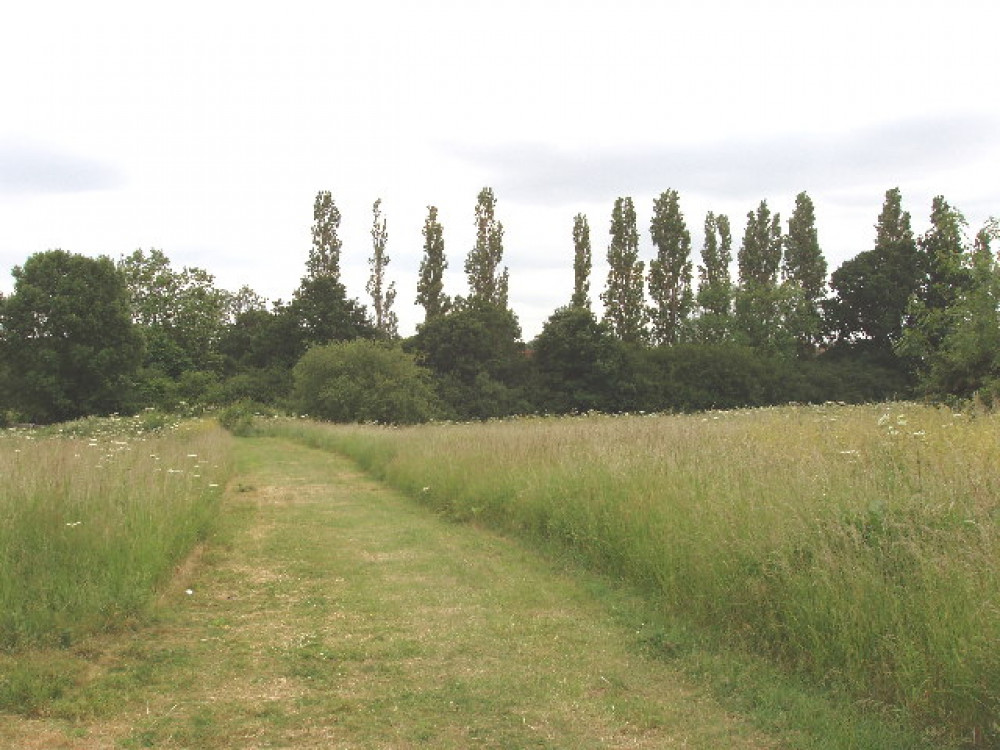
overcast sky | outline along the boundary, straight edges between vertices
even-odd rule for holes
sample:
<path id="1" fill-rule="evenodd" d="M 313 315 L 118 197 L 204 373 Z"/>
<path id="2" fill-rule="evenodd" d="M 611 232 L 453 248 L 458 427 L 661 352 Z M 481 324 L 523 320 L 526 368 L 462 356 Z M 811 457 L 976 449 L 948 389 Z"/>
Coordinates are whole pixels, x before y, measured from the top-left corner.
<path id="1" fill-rule="evenodd" d="M 592 294 L 599 314 L 611 209 L 619 195 L 635 199 L 645 260 L 653 254 L 647 231 L 655 196 L 676 188 L 697 252 L 706 210 L 729 214 L 737 248 L 748 213 L 764 198 L 786 223 L 798 191 L 807 190 L 816 205 L 820 241 L 831 268 L 870 246 L 886 189 L 899 186 L 918 233 L 926 228 L 932 197 L 941 193 L 967 216 L 972 233 L 1000 209 L 1000 4 L 996 0 L 787 2 L 511 1 L 247 2 L 32 2 L 5 9 L 0 40 L 0 291 L 13 289 L 8 271 L 34 253 L 54 248 L 117 258 L 138 248 L 163 250 L 176 266 L 200 265 L 231 291 L 246 284 L 270 299 L 289 299 L 305 270 L 315 192 L 329 189 L 342 213 L 343 271 L 349 294 L 365 303 L 373 201 L 382 197 L 401 331 L 410 334 L 423 312 L 413 304 L 427 205 L 439 206 L 450 268 L 446 293 L 465 293 L 464 259 L 474 242 L 474 206 L 481 187 L 493 186 L 505 237 L 511 303 L 529 339 L 572 294 L 573 215 L 588 214 L 595 255 Z"/>

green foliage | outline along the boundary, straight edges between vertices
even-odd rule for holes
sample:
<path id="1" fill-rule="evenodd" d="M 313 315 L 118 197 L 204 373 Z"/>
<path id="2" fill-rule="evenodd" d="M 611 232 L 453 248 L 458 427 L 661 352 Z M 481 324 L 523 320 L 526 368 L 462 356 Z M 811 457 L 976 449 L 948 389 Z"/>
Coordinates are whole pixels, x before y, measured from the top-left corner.
<path id="1" fill-rule="evenodd" d="M 796 291 L 794 304 L 790 307 L 787 322 L 790 334 L 797 340 L 800 353 L 811 354 L 820 341 L 823 328 L 820 303 L 825 293 L 827 277 L 827 264 L 819 245 L 813 204 L 807 193 L 803 192 L 796 197 L 795 208 L 788 224 L 788 232 L 783 240 L 785 249 L 782 270 L 784 282 Z"/>
<path id="2" fill-rule="evenodd" d="M 385 270 L 390 261 L 385 249 L 388 238 L 386 222 L 381 213 L 381 199 L 377 199 L 373 205 L 373 224 L 371 232 L 373 243 L 373 254 L 369 261 L 371 272 L 366 288 L 372 299 L 374 314 L 374 325 L 380 336 L 387 339 L 398 339 L 398 316 L 391 310 L 396 294 L 394 282 L 386 283 Z"/>
<path id="3" fill-rule="evenodd" d="M 896 352 L 910 362 L 923 380 L 928 383 L 934 380 L 930 372 L 935 365 L 941 363 L 938 356 L 945 339 L 949 337 L 959 317 L 970 311 L 961 309 L 969 300 L 972 285 L 971 260 L 966 251 L 963 240 L 964 217 L 947 203 L 942 196 L 937 196 L 933 202 L 930 228 L 918 241 L 918 256 L 919 282 L 907 309 L 907 324 L 896 346 Z M 985 275 L 980 275 L 984 283 L 990 272 L 984 267 Z"/>
<path id="4" fill-rule="evenodd" d="M 738 339 L 742 343 L 771 352 L 788 352 L 793 344 L 784 318 L 788 310 L 790 292 L 778 287 L 777 276 L 782 256 L 782 239 L 779 214 L 772 215 L 765 201 L 761 201 L 756 212 L 749 212 L 742 244 L 738 256 L 740 284 L 735 300 L 735 317 Z"/>
<path id="5" fill-rule="evenodd" d="M 121 409 L 128 401 L 132 383 L 142 355 L 142 340 L 132 321 L 124 278 L 107 256 L 95 259 L 58 250 L 32 255 L 21 267 L 14 267 L 15 292 L 0 305 L 0 346 L 6 367 L 10 402 L 25 421 L 54 422 L 89 414 L 107 414 Z"/>
<path id="6" fill-rule="evenodd" d="M 589 308 L 591 304 L 590 293 L 590 276 L 592 268 L 592 250 L 589 224 L 587 218 L 584 214 L 577 214 L 574 218 L 573 232 L 574 254 L 574 290 L 571 302 L 574 307 Z"/>
<path id="7" fill-rule="evenodd" d="M 977 396 L 987 404 L 993 404 L 1000 385 L 1000 267 L 990 249 L 990 232 L 984 228 L 977 236 L 975 248 L 969 259 L 962 285 L 948 292 L 954 295 L 947 307 L 938 313 L 936 328 L 941 331 L 939 343 L 933 347 L 929 336 L 921 332 L 921 324 L 930 326 L 930 313 L 925 311 L 914 328 L 907 331 L 901 344 L 918 346 L 926 358 L 921 369 L 921 390 L 939 400 L 950 397 L 967 398 Z"/>
<path id="8" fill-rule="evenodd" d="M 470 301 L 444 315 L 424 323 L 410 343 L 420 363 L 433 371 L 441 398 L 453 419 L 480 419 L 523 413 L 528 410 L 525 389 L 528 367 L 517 319 L 510 310 L 485 303 Z"/>
<path id="9" fill-rule="evenodd" d="M 274 413 L 270 408 L 263 404 L 247 400 L 242 400 L 231 404 L 218 412 L 217 418 L 220 425 L 235 436 L 242 437 L 248 437 L 255 434 L 255 421 L 263 416 L 270 416 Z"/>
<path id="10" fill-rule="evenodd" d="M 701 255 L 702 263 L 699 267 L 699 284 L 696 299 L 699 314 L 694 323 L 696 341 L 707 343 L 719 343 L 731 338 L 733 325 L 732 310 L 734 290 L 730 272 L 732 257 L 732 241 L 728 216 L 721 214 L 717 216 L 712 212 L 708 212 L 704 224 L 705 239 Z"/>
<path id="11" fill-rule="evenodd" d="M 668 190 L 659 196 L 654 203 L 654 212 L 650 229 L 653 244 L 656 249 L 656 257 L 650 262 L 648 280 L 649 295 L 655 303 L 650 309 L 653 342 L 661 344 L 674 344 L 688 338 L 689 318 L 693 305 L 692 280 L 691 241 L 679 203 L 679 193 L 675 190 Z"/>
<path id="12" fill-rule="evenodd" d="M 475 210 L 476 244 L 467 256 L 465 264 L 470 300 L 490 304 L 502 308 L 507 307 L 508 299 L 509 274 L 506 266 L 501 273 L 500 267 L 503 257 L 503 225 L 494 217 L 497 200 L 491 187 L 484 187 L 479 193 Z"/>
<path id="13" fill-rule="evenodd" d="M 604 318 L 617 338 L 625 343 L 640 343 L 645 339 L 646 309 L 644 302 L 644 263 L 638 260 L 638 233 L 634 205 L 631 197 L 617 198 L 613 211 L 609 233 L 611 237 L 607 255 L 609 269 L 606 288 L 601 297 L 605 306 Z"/>
<path id="14" fill-rule="evenodd" d="M 312 236 L 312 244 L 307 263 L 307 279 L 328 278 L 336 284 L 340 284 L 340 266 L 342 242 L 339 237 L 339 230 L 341 215 L 329 191 L 318 191 L 314 201 Z"/>
<path id="15" fill-rule="evenodd" d="M 302 279 L 288 310 L 299 332 L 296 338 L 302 347 L 355 339 L 359 337 L 372 338 L 378 334 L 365 307 L 355 299 L 348 299 L 345 287 L 331 275 Z"/>
<path id="16" fill-rule="evenodd" d="M 424 253 L 420 264 L 416 303 L 423 306 L 425 311 L 425 320 L 436 318 L 449 310 L 451 305 L 449 297 L 443 293 L 444 285 L 443 279 L 447 264 L 442 226 L 438 220 L 438 209 L 434 206 L 429 206 L 422 233 L 424 238 Z"/>
<path id="17" fill-rule="evenodd" d="M 214 286 L 214 277 L 205 270 L 195 267 L 185 267 L 179 271 L 173 269 L 167 256 L 161 250 L 151 249 L 148 255 L 141 248 L 118 262 L 128 286 L 133 319 L 142 331 L 146 341 L 144 366 L 161 371 L 174 378 L 191 369 L 214 369 L 218 366 L 217 345 L 231 308 L 232 295 Z"/>
<path id="18" fill-rule="evenodd" d="M 765 200 L 761 200 L 756 212 L 747 213 L 747 223 L 738 257 L 739 279 L 742 287 L 754 286 L 760 288 L 767 288 L 776 285 L 778 272 L 782 257 L 782 237 L 780 229 L 780 217 L 777 213 L 772 216 Z"/>
<path id="19" fill-rule="evenodd" d="M 542 411 L 553 413 L 587 412 L 593 410 L 611 411 L 615 404 L 615 395 L 612 390 L 618 379 L 621 365 L 621 346 L 603 323 L 599 323 L 589 308 L 571 305 L 557 310 L 547 320 L 542 331 L 532 344 L 534 366 L 538 374 L 536 404 Z"/>
<path id="20" fill-rule="evenodd" d="M 887 191 L 876 229 L 875 247 L 844 262 L 832 275 L 830 286 L 836 295 L 824 305 L 828 330 L 843 342 L 869 340 L 887 352 L 900 340 L 909 299 L 916 292 L 919 281 L 919 268 L 916 245 L 910 225 L 910 214 L 902 210 L 901 194 L 898 187 Z"/>
<path id="21" fill-rule="evenodd" d="M 360 339 L 348 342 L 340 342 L 311 348 L 296 365 L 293 371 L 294 384 L 292 400 L 298 410 L 318 419 L 337 422 L 373 422 L 399 424 L 410 424 L 429 420 L 437 415 L 438 408 L 429 373 L 417 364 L 415 358 L 394 344 Z"/>

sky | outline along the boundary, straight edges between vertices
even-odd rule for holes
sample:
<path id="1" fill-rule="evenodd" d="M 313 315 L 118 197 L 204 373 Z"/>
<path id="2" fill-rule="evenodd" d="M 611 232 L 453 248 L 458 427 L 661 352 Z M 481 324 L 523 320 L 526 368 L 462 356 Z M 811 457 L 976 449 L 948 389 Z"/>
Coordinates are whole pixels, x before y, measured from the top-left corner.
<path id="1" fill-rule="evenodd" d="M 217 286 L 234 291 L 245 284 L 269 299 L 289 300 L 306 269 L 316 192 L 329 189 L 341 213 L 342 273 L 349 295 L 367 303 L 373 201 L 380 198 L 388 227 L 389 280 L 395 281 L 401 334 L 410 335 L 424 314 L 414 302 L 428 205 L 438 206 L 447 259 L 446 294 L 465 294 L 464 259 L 475 243 L 475 198 L 485 185 L 494 188 L 510 280 L 510 301 L 528 341 L 573 293 L 573 216 L 587 214 L 594 248 L 591 296 L 600 315 L 611 211 L 616 197 L 634 198 L 644 261 L 654 256 L 648 230 L 654 199 L 665 190 L 677 189 L 698 263 L 706 211 L 728 214 L 738 249 L 747 214 L 764 199 L 786 226 L 798 192 L 807 191 L 816 206 L 818 237 L 831 270 L 871 245 L 886 189 L 899 187 L 917 233 L 926 230 L 933 196 L 942 195 L 966 216 L 970 235 L 1000 211 L 1000 5 L 996 0 L 787 2 L 597 0 L 458 0 L 248 3 L 206 0 L 157 3 L 32 1 L 6 9 L 0 41 L 0 292 L 14 290 L 9 271 L 35 253 L 55 248 L 117 259 L 137 249 L 161 249 L 177 268 L 194 265 L 214 274 Z"/>

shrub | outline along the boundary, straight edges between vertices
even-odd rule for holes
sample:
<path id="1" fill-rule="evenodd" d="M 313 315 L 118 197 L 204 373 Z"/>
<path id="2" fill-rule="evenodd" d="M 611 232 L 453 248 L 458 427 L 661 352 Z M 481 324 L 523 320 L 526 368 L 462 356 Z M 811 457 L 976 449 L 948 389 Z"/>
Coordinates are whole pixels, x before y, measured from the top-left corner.
<path id="1" fill-rule="evenodd" d="M 432 385 L 430 373 L 416 363 L 415 358 L 394 344 L 360 339 L 314 347 L 308 351 L 296 365 L 293 371 L 294 382 L 292 400 L 298 410 L 319 419 L 338 422 L 373 422 L 395 424 L 411 424 L 427 421 L 437 416 L 440 410 Z"/>

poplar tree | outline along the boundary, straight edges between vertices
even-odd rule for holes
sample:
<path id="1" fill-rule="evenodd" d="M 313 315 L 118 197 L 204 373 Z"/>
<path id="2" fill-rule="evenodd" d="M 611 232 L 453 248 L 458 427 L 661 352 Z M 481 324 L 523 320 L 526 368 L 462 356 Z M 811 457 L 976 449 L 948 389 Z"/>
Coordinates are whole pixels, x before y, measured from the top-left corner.
<path id="1" fill-rule="evenodd" d="M 425 308 L 425 322 L 446 313 L 450 307 L 450 299 L 443 293 L 444 283 L 444 274 L 447 267 L 442 226 L 438 220 L 438 209 L 434 206 L 429 206 L 422 233 L 424 238 L 424 256 L 420 263 L 416 302 Z"/>
<path id="2" fill-rule="evenodd" d="M 506 309 L 508 301 L 509 272 L 506 267 L 500 271 L 503 254 L 503 226 L 495 217 L 496 198 L 492 188 L 484 187 L 479 194 L 475 211 L 477 234 L 476 244 L 466 258 L 465 265 L 471 301 L 485 302 Z"/>
<path id="3" fill-rule="evenodd" d="M 667 190 L 654 203 L 654 211 L 650 229 L 651 237 L 657 256 L 650 262 L 648 280 L 649 293 L 655 304 L 650 309 L 653 340 L 659 344 L 677 344 L 685 338 L 687 324 L 693 304 L 693 297 L 691 285 L 692 264 L 690 259 L 691 241 L 679 203 L 679 193 L 675 190 Z"/>
<path id="4" fill-rule="evenodd" d="M 327 278 L 339 284 L 340 280 L 340 260 L 342 243 L 338 235 L 341 219 L 341 215 L 329 191 L 319 191 L 314 202 L 314 223 L 312 229 L 312 246 L 307 263 L 307 274 L 310 279 Z"/>
<path id="5" fill-rule="evenodd" d="M 811 351 L 820 340 L 822 329 L 820 302 L 825 293 L 827 270 L 827 264 L 819 245 L 814 206 L 806 192 L 801 192 L 796 198 L 795 207 L 788 223 L 788 232 L 783 239 L 785 251 L 782 266 L 782 276 L 788 292 L 790 333 L 797 339 L 802 354 Z"/>
<path id="6" fill-rule="evenodd" d="M 394 282 L 386 283 L 385 272 L 390 259 L 386 252 L 386 248 L 388 237 L 386 221 L 381 212 L 381 199 L 377 199 L 373 205 L 373 225 L 371 231 L 373 246 L 373 254 L 369 261 L 371 272 L 366 288 L 372 299 L 376 329 L 381 336 L 392 339 L 398 337 L 398 317 L 391 309 L 396 296 L 395 286 Z"/>
<path id="7" fill-rule="evenodd" d="M 314 205 L 313 241 L 306 264 L 306 272 L 293 296 L 293 300 L 286 312 L 295 319 L 295 332 L 300 338 L 296 345 L 304 351 L 309 346 L 373 335 L 374 327 L 366 309 L 355 299 L 348 299 L 346 289 L 341 280 L 340 265 L 341 241 L 338 235 L 341 216 L 328 190 L 317 193 Z"/>
<path id="8" fill-rule="evenodd" d="M 782 236 L 780 226 L 780 216 L 776 213 L 772 216 L 765 200 L 760 202 L 756 212 L 749 211 L 742 244 L 737 258 L 740 278 L 740 286 L 735 299 L 737 326 L 748 345 L 773 351 L 783 351 L 791 345 L 785 325 L 785 308 L 782 291 L 778 286 L 778 272 L 781 264 L 782 250 Z"/>
<path id="9" fill-rule="evenodd" d="M 781 261 L 782 238 L 780 228 L 780 215 L 776 213 L 772 216 L 765 200 L 761 200 L 756 212 L 748 212 L 746 229 L 738 256 L 738 266 L 741 286 L 774 287 L 777 282 L 777 276 Z"/>
<path id="10" fill-rule="evenodd" d="M 700 313 L 697 323 L 699 340 L 709 343 L 716 343 L 728 339 L 732 326 L 733 287 L 730 270 L 732 258 L 732 244 L 729 220 L 725 214 L 716 215 L 710 211 L 706 216 L 704 227 L 705 240 L 701 255 L 702 263 L 698 268 L 699 280 L 697 303 Z"/>
<path id="11" fill-rule="evenodd" d="M 640 343 L 644 340 L 646 316 L 643 285 L 644 263 L 638 260 L 638 234 L 634 206 L 631 197 L 617 198 L 613 211 L 609 234 L 611 238 L 607 255 L 609 270 L 606 289 L 602 296 L 605 306 L 605 320 L 618 340 L 629 343 Z"/>
<path id="12" fill-rule="evenodd" d="M 584 214 L 579 214 L 574 217 L 573 235 L 574 247 L 574 290 L 571 306 L 589 309 L 591 304 L 589 293 L 590 284 L 589 280 L 592 267 L 592 250 L 589 225 L 587 218 Z"/>

